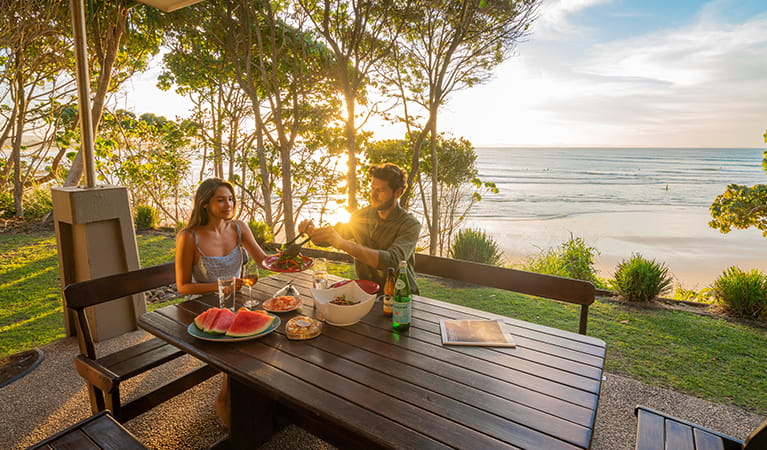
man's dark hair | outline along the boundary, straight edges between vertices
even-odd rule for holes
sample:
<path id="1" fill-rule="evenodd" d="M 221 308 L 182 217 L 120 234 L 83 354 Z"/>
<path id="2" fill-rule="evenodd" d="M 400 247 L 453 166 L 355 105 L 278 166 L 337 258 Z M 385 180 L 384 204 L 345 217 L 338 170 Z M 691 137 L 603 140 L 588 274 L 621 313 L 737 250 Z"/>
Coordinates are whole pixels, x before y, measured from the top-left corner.
<path id="1" fill-rule="evenodd" d="M 370 167 L 369 174 L 371 177 L 383 180 L 387 182 L 392 190 L 395 191 L 399 188 L 405 189 L 407 185 L 407 175 L 404 169 L 393 163 L 385 163 L 383 164 L 377 164 Z"/>

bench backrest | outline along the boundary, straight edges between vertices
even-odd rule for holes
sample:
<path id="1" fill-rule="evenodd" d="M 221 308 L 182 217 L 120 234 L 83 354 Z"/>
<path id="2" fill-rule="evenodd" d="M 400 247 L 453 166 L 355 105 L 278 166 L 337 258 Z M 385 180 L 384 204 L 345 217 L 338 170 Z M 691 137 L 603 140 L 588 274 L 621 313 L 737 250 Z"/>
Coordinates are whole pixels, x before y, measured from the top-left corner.
<path id="1" fill-rule="evenodd" d="M 595 301 L 596 290 L 592 283 L 585 281 L 506 268 L 461 260 L 428 255 L 416 253 L 415 266 L 415 271 L 419 273 L 517 292 L 581 305 L 579 333 L 586 334 L 588 314 L 588 306 Z"/>
<path id="2" fill-rule="evenodd" d="M 73 283 L 67 286 L 64 290 L 67 306 L 77 312 L 78 337 L 81 353 L 91 358 L 96 358 L 93 337 L 85 309 L 89 307 L 113 300 L 175 283 L 175 262 L 165 264 L 112 275 L 100 278 Z"/>

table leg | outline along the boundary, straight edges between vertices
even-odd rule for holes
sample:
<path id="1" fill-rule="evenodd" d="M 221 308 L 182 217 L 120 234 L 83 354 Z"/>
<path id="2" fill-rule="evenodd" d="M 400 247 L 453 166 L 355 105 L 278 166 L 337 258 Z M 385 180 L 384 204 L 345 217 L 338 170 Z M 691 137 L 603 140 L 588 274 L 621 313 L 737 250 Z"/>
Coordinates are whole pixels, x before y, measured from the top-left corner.
<path id="1" fill-rule="evenodd" d="M 264 443 L 270 440 L 277 430 L 275 419 L 276 404 L 264 396 L 258 394 L 252 389 L 230 376 L 229 381 L 230 408 L 230 424 L 229 447 L 235 449 L 257 448 Z"/>

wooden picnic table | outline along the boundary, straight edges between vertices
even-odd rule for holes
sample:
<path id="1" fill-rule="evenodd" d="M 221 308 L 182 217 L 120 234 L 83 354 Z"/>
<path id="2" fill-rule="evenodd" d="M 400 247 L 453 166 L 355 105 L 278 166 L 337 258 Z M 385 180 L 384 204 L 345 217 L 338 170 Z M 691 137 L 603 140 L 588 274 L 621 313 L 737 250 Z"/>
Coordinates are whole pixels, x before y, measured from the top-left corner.
<path id="1" fill-rule="evenodd" d="M 230 375 L 231 425 L 227 446 L 234 448 L 255 448 L 267 440 L 286 423 L 293 423 L 341 448 L 537 448 L 556 449 L 589 448 L 592 440 L 605 358 L 605 343 L 598 339 L 415 295 L 411 330 L 399 334 L 391 329 L 391 318 L 383 315 L 380 302 L 356 325 L 341 327 L 324 324 L 321 336 L 305 341 L 288 340 L 285 334 L 285 322 L 296 315 L 314 315 L 310 273 L 278 274 L 260 280 L 253 289 L 262 301 L 291 281 L 301 294 L 305 305 L 298 311 L 280 314 L 282 323 L 275 331 L 257 339 L 230 343 L 203 341 L 186 332 L 194 317 L 218 301 L 211 295 L 165 307 L 143 315 L 138 322 L 142 328 Z M 439 323 L 439 319 L 502 319 L 517 344 L 516 348 L 457 346 L 442 346 Z"/>

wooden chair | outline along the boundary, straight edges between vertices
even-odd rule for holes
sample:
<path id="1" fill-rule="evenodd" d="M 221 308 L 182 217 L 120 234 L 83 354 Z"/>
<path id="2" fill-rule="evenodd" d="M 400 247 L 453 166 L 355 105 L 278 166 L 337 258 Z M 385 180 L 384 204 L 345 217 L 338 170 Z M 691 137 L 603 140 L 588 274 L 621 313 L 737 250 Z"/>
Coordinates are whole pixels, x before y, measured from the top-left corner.
<path id="1" fill-rule="evenodd" d="M 218 373 L 214 368 L 206 365 L 192 371 L 126 403 L 120 401 L 120 383 L 154 368 L 185 354 L 181 350 L 157 338 L 151 339 L 107 355 L 97 357 L 91 328 L 86 312 L 86 308 L 109 301 L 175 283 L 175 263 L 161 265 L 70 284 L 64 290 L 68 306 L 78 314 L 76 323 L 80 354 L 74 358 L 75 368 L 87 383 L 93 413 L 107 409 L 111 411 L 117 421 L 122 423 L 181 393 Z"/>
<path id="2" fill-rule="evenodd" d="M 637 406 L 634 411 L 638 419 L 637 423 L 636 450 L 663 450 L 667 449 L 686 450 L 754 450 L 767 449 L 767 420 L 753 431 L 744 442 L 729 436 L 665 414 L 643 406 Z"/>
<path id="3" fill-rule="evenodd" d="M 112 418 L 108 411 L 103 411 L 79 422 L 56 434 L 28 448 L 31 449 L 93 449 L 126 450 L 141 450 L 147 448 L 132 434 Z"/>
<path id="4" fill-rule="evenodd" d="M 523 271 L 461 260 L 439 257 L 416 253 L 415 258 L 415 271 L 419 273 L 517 292 L 540 297 L 581 305 L 579 329 L 580 334 L 586 334 L 588 315 L 588 306 L 594 302 L 596 291 L 592 283 L 585 281 Z"/>

